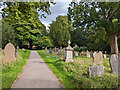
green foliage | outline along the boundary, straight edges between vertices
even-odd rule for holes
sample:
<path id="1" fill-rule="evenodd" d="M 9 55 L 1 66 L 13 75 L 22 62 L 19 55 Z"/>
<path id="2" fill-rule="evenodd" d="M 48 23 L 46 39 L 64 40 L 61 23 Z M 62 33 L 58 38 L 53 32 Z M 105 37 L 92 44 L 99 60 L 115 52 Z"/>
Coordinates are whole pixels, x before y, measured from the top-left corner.
<path id="1" fill-rule="evenodd" d="M 50 27 L 50 34 L 49 35 L 53 41 L 55 47 L 56 46 L 66 46 L 69 39 L 70 41 L 71 37 L 69 32 L 72 30 L 72 26 L 71 22 L 68 21 L 68 17 L 66 16 L 58 16 L 56 19 L 56 21 L 53 21 L 52 24 L 51 23 L 49 29 Z"/>
<path id="2" fill-rule="evenodd" d="M 79 47 L 75 47 L 74 50 L 75 51 L 80 51 L 80 48 Z"/>
<path id="3" fill-rule="evenodd" d="M 27 61 L 30 54 L 30 52 L 28 49 L 27 52 L 24 52 L 24 50 L 19 50 L 18 53 L 19 54 L 21 58 L 17 58 L 16 62 L 12 62 L 7 64 L 8 65 L 2 65 L 2 88 L 11 88 L 11 87 L 13 83 L 17 78 L 20 73 L 23 69 L 23 68 Z"/>
<path id="4" fill-rule="evenodd" d="M 79 52 L 86 51 L 87 49 L 87 47 L 80 47 Z"/>
<path id="5" fill-rule="evenodd" d="M 79 28 L 76 29 L 70 32 L 71 36 L 71 40 L 72 44 L 77 44 L 79 46 L 86 46 L 87 44 L 86 32 L 82 30 Z"/>
<path id="6" fill-rule="evenodd" d="M 43 13 L 51 14 L 50 13 L 50 3 L 48 2 L 5 2 L 3 3 L 7 6 L 3 9 L 2 17 L 3 15 L 3 19 L 2 22 L 7 22 L 13 26 L 15 31 L 16 36 L 17 44 L 21 46 L 20 47 L 27 43 L 28 42 L 30 43 L 30 47 L 32 48 L 33 42 L 37 40 L 41 35 L 46 35 L 47 33 L 45 25 L 42 24 L 39 18 L 39 16 L 44 17 L 45 17 Z M 39 13 L 37 12 L 42 13 L 41 15 L 37 14 Z"/>
<path id="7" fill-rule="evenodd" d="M 56 56 L 56 54 L 48 55 L 50 54 L 45 54 L 44 51 L 38 51 L 38 52 L 47 64 L 50 67 L 57 77 L 61 82 L 64 86 L 66 88 L 118 88 L 118 79 L 117 75 L 115 75 L 111 74 L 111 71 L 109 62 L 109 58 L 104 59 L 104 67 L 105 73 L 103 77 L 92 77 L 90 79 L 87 73 L 88 69 L 89 66 L 93 65 L 92 60 L 92 58 L 80 57 L 76 57 L 74 58 L 74 62 L 69 62 L 71 63 L 64 62 L 64 61 L 57 58 L 53 58 L 50 56 Z"/>
<path id="8" fill-rule="evenodd" d="M 82 44 L 85 43 L 83 40 L 87 39 L 88 47 L 89 47 L 94 50 L 99 49 L 101 50 L 107 48 L 105 47 L 109 44 L 110 38 L 111 37 L 115 38 L 113 37 L 117 36 L 117 38 L 120 34 L 120 29 L 119 31 L 120 25 L 119 26 L 120 21 L 119 17 L 120 9 L 120 2 L 78 2 L 80 3 L 71 2 L 68 9 L 68 16 L 70 21 L 73 21 L 73 26 L 76 28 L 81 28 L 83 37 L 80 37 L 80 39 L 82 42 Z M 112 46 L 111 45 L 111 50 L 115 48 L 112 47 L 115 47 L 115 41 L 114 43 L 110 42 Z M 75 41 L 75 42 L 79 44 L 78 41 Z M 84 37 L 84 31 L 86 35 Z M 73 42 L 75 37 L 75 35 L 73 38 Z M 109 37 L 109 41 L 108 39 Z M 85 45 L 87 45 L 86 43 Z M 103 48 L 100 48 L 101 47 Z"/>
<path id="9" fill-rule="evenodd" d="M 47 36 L 43 36 L 37 39 L 39 40 L 34 43 L 37 47 L 37 48 L 42 47 L 52 47 L 53 46 L 52 43 L 51 39 Z"/>
<path id="10" fill-rule="evenodd" d="M 14 30 L 11 25 L 10 25 L 6 23 L 2 23 L 2 48 L 4 48 L 6 44 L 10 42 L 15 45 L 15 34 Z"/>

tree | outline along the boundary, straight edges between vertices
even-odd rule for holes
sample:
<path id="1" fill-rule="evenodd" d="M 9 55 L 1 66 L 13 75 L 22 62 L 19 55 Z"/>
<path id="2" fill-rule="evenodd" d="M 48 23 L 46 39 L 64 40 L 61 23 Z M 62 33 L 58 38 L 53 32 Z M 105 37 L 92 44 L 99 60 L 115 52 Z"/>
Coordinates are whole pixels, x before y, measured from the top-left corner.
<path id="1" fill-rule="evenodd" d="M 15 46 L 15 34 L 13 29 L 12 26 L 6 23 L 2 23 L 2 48 L 4 48 L 6 44 L 10 42 L 14 44 Z"/>
<path id="2" fill-rule="evenodd" d="M 46 28 L 41 22 L 39 18 L 39 16 L 38 12 L 47 12 L 45 13 L 50 14 L 50 9 L 49 11 L 50 5 L 50 3 L 48 2 L 28 2 L 30 3 L 26 2 L 5 2 L 4 4 L 8 5 L 7 6 L 7 7 L 3 9 L 3 22 L 8 22 L 14 27 L 16 36 L 16 40 L 17 40 L 20 46 L 23 46 L 23 42 L 28 41 L 30 44 L 30 49 L 32 49 L 33 43 L 35 41 L 39 38 L 36 37 L 43 35 L 44 34 L 45 36 L 46 32 Z M 42 17 L 45 17 L 44 14 L 39 15 Z"/>
<path id="3" fill-rule="evenodd" d="M 83 46 L 87 46 L 87 42 L 86 33 L 79 28 L 78 28 L 74 29 L 74 30 L 70 32 L 71 36 L 71 40 L 72 44 L 77 44 L 77 45 L 82 47 Z"/>
<path id="4" fill-rule="evenodd" d="M 51 37 L 45 36 L 40 36 L 42 37 L 38 38 L 36 42 L 33 43 L 38 47 L 36 48 L 45 47 L 52 47 L 53 46 L 52 41 L 50 38 Z"/>
<path id="5" fill-rule="evenodd" d="M 120 10 L 120 2 L 82 2 L 76 3 L 72 2 L 69 7 L 68 12 L 69 20 L 73 20 L 73 26 L 77 28 L 78 27 L 82 28 L 84 30 L 87 28 L 91 28 L 91 27 L 95 29 L 96 31 L 99 30 L 101 29 L 99 28 L 103 28 L 105 31 L 108 38 L 109 38 L 111 50 L 111 53 L 118 54 L 118 47 L 117 40 L 120 34 L 120 14 L 119 16 Z"/>
<path id="6" fill-rule="evenodd" d="M 50 24 L 49 30 L 50 28 L 50 33 L 49 34 L 54 44 L 54 46 L 66 46 L 67 45 L 67 41 L 70 40 L 71 35 L 70 37 L 70 31 L 72 30 L 72 26 L 71 22 L 68 21 L 68 17 L 66 16 L 58 16 L 56 19 L 56 21 L 53 21 L 52 24 Z"/>

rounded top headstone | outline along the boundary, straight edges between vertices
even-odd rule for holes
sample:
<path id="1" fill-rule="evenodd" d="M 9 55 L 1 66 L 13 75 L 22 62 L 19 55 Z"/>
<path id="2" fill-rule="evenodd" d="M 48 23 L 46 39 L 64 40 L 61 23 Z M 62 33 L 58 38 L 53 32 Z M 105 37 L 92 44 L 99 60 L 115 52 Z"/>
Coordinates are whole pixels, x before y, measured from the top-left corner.
<path id="1" fill-rule="evenodd" d="M 12 43 L 8 43 L 5 47 L 5 51 L 6 49 L 11 49 L 11 48 L 15 50 L 15 48 L 13 44 Z M 10 48 L 8 48 L 8 47 L 9 47 Z"/>
<path id="2" fill-rule="evenodd" d="M 13 44 L 12 43 L 8 43 L 5 47 L 4 51 L 5 53 L 5 54 L 3 62 L 5 63 L 11 61 L 16 61 L 15 54 L 15 48 Z"/>

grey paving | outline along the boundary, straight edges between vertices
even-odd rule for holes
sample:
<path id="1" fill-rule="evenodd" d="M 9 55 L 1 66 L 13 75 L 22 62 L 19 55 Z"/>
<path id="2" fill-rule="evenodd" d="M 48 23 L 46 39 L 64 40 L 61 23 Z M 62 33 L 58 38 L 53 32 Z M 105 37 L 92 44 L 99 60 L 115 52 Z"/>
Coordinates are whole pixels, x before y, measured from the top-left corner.
<path id="1" fill-rule="evenodd" d="M 61 84 L 59 82 L 56 77 L 53 73 L 48 67 L 41 57 L 39 55 L 37 52 L 38 51 L 31 51 L 31 53 L 27 63 L 22 73 L 21 74 L 19 79 L 17 79 L 15 83 L 14 83 L 12 88 L 62 88 Z"/>

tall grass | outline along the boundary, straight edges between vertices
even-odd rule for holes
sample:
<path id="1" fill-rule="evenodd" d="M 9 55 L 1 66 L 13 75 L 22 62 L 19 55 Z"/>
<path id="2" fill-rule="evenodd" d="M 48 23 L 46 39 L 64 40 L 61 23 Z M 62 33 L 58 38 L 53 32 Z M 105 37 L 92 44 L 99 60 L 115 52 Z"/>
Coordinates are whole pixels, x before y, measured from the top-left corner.
<path id="1" fill-rule="evenodd" d="M 52 58 L 57 56 L 55 55 L 57 54 L 47 54 L 43 52 L 45 51 L 41 51 L 39 50 L 38 52 L 47 64 L 55 74 L 63 85 L 64 85 L 65 88 L 117 88 L 118 86 L 118 76 L 116 75 L 111 74 L 111 68 L 110 70 L 109 60 L 108 58 L 104 59 L 104 70 L 105 72 L 104 76 L 100 77 L 91 77 L 91 79 L 88 75 L 87 70 L 88 72 L 88 67 L 92 65 L 93 65 L 92 60 L 92 58 L 87 58 L 84 56 L 76 58 L 75 56 L 74 61 L 75 62 L 71 62 L 69 63 L 65 62 L 59 58 Z"/>
<path id="2" fill-rule="evenodd" d="M 19 56 L 18 57 L 16 60 L 16 62 L 12 62 L 5 65 L 2 65 L 2 88 L 11 88 L 11 87 L 13 83 L 17 78 L 19 74 L 22 70 L 27 61 L 30 54 L 30 50 L 27 50 L 27 52 L 23 52 L 26 50 L 19 50 L 18 53 Z"/>

